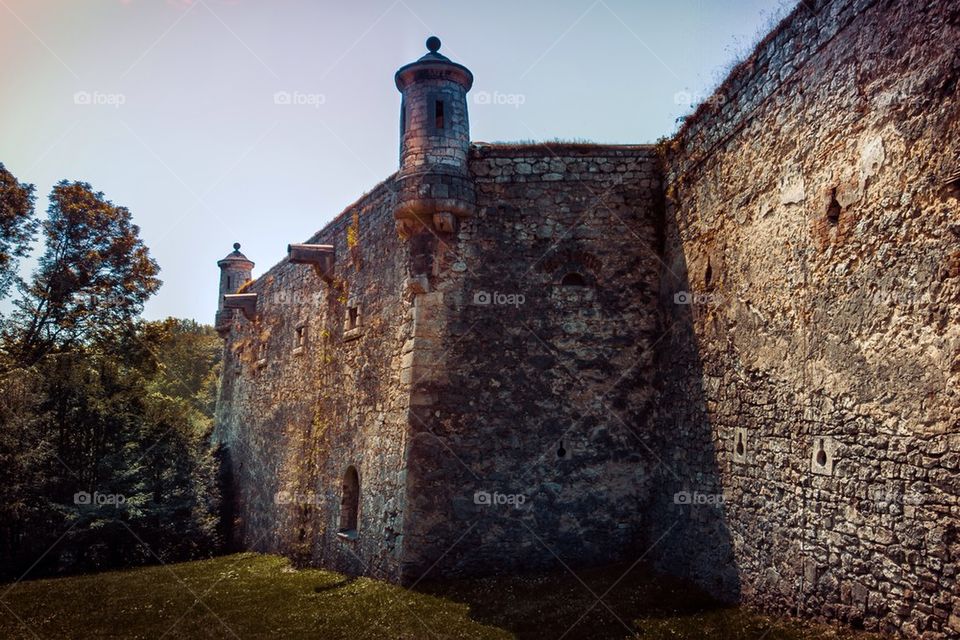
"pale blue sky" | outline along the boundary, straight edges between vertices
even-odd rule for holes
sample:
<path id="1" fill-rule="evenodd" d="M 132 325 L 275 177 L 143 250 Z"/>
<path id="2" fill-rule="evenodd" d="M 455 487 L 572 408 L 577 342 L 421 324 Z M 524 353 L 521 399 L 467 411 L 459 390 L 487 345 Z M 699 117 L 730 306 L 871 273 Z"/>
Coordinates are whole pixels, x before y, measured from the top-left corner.
<path id="1" fill-rule="evenodd" d="M 283 257 L 288 242 L 302 241 L 397 167 L 399 95 L 392 81 L 395 69 L 425 53 L 424 38 L 434 33 L 444 41 L 441 52 L 472 69 L 476 79 L 469 101 L 473 141 L 584 139 L 609 143 L 645 143 L 676 130 L 675 119 L 691 109 L 676 101 L 677 94 L 709 95 L 731 61 L 795 3 L 790 0 L 483 0 L 377 0 L 348 2 L 287 0 L 0 0 L 0 56 L 5 62 L 0 82 L 0 160 L 21 180 L 37 185 L 39 210 L 46 212 L 46 196 L 59 178 L 84 180 L 130 210 L 162 272 L 163 286 L 144 313 L 151 320 L 171 315 L 212 322 L 217 300 L 217 262 L 238 240 L 260 274 Z M 276 104 L 275 93 L 287 92 L 297 104 Z M 484 105 L 476 102 L 479 95 L 496 97 Z"/>

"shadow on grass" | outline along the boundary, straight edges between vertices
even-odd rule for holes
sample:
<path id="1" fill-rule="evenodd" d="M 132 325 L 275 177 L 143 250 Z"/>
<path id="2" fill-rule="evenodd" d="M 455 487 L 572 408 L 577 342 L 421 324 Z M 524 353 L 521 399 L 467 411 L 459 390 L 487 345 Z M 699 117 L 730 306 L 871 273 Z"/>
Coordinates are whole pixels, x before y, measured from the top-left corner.
<path id="1" fill-rule="evenodd" d="M 438 597 L 468 604 L 471 618 L 481 624 L 506 630 L 524 640 L 545 638 L 571 640 L 577 639 L 628 638 L 639 640 L 814 640 L 861 640 L 880 637 L 842 627 L 825 625 L 779 616 L 765 615 L 714 600 L 705 591 L 682 579 L 657 573 L 647 565 L 618 564 L 599 568 L 521 576 L 496 576 L 466 580 L 439 580 L 422 583 L 416 590 Z"/>
<path id="2" fill-rule="evenodd" d="M 605 567 L 519 576 L 496 576 L 465 580 L 447 580 L 425 581 L 416 590 L 442 598 L 466 603 L 470 606 L 471 618 L 483 624 L 505 629 L 521 638 L 631 638 L 638 630 L 637 620 L 649 618 L 669 620 L 717 610 L 723 607 L 702 591 L 674 577 L 658 575 L 644 565 L 617 564 Z"/>
<path id="3" fill-rule="evenodd" d="M 319 569 L 294 569 L 285 558 L 246 553 L 216 559 L 67 578 L 30 581 L 0 586 L 0 638 L 22 640 L 41 638 L 205 638 L 221 640 L 273 638 L 343 640 L 399 640 L 450 639 L 505 640 L 511 636 L 523 639 L 631 638 L 635 640 L 699 639 L 706 640 L 850 640 L 876 637 L 839 628 L 762 615 L 740 608 L 719 605 L 696 588 L 676 578 L 658 575 L 645 566 L 620 565 L 528 575 L 435 581 L 419 585 L 415 591 L 365 577 L 353 577 Z"/>

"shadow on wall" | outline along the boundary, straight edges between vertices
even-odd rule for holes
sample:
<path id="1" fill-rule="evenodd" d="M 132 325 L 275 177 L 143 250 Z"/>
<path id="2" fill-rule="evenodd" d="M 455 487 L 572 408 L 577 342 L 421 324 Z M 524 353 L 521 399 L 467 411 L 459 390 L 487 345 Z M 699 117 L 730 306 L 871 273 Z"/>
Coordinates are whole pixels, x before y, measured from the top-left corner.
<path id="1" fill-rule="evenodd" d="M 656 437 L 652 446 L 660 464 L 648 508 L 649 536 L 649 560 L 660 571 L 689 578 L 721 601 L 737 602 L 741 594 L 741 584 L 735 560 L 732 535 L 728 527 L 720 465 L 725 452 L 716 448 L 716 429 L 708 408 L 705 381 L 711 374 L 705 370 L 694 320 L 710 314 L 709 293 L 693 292 L 673 205 L 668 204 L 665 213 L 665 230 L 660 304 L 666 334 L 657 346 L 657 369 L 661 374 L 658 381 L 659 402 Z"/>
<path id="2" fill-rule="evenodd" d="M 236 497 L 234 489 L 233 464 L 230 448 L 224 443 L 219 443 L 214 452 L 214 460 L 218 470 L 217 483 L 220 495 L 219 516 L 217 526 L 223 552 L 237 552 L 242 550 L 242 542 L 236 535 L 234 523 L 237 512 L 235 503 Z"/>

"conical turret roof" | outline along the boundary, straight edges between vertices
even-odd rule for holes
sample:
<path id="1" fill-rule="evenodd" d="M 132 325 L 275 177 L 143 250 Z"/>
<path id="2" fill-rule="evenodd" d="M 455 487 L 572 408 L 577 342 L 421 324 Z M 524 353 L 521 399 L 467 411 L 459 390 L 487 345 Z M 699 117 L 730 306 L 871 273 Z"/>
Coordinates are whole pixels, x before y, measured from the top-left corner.
<path id="1" fill-rule="evenodd" d="M 240 252 L 241 243 L 234 243 L 233 248 L 234 250 L 222 259 L 218 261 L 217 265 L 221 268 L 232 263 L 248 263 L 251 267 L 255 264 L 247 258 L 244 254 Z"/>

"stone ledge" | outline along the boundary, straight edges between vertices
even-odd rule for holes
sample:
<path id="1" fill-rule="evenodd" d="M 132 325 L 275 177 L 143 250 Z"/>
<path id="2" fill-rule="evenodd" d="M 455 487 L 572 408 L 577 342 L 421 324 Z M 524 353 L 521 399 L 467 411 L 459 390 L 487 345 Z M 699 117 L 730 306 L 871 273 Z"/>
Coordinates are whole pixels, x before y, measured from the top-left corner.
<path id="1" fill-rule="evenodd" d="M 352 329 L 345 330 L 343 336 L 343 342 L 352 341 L 358 339 L 362 337 L 364 333 L 364 327 L 360 326 Z"/>

